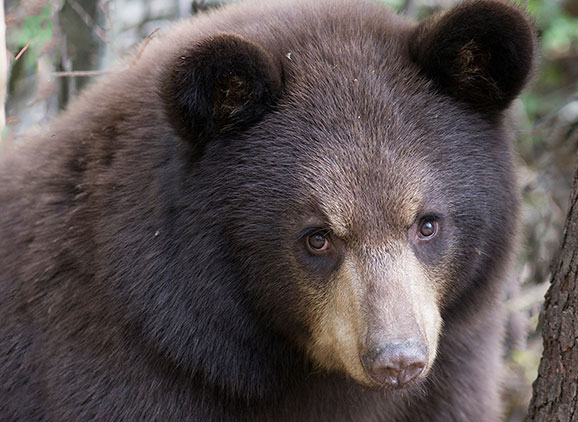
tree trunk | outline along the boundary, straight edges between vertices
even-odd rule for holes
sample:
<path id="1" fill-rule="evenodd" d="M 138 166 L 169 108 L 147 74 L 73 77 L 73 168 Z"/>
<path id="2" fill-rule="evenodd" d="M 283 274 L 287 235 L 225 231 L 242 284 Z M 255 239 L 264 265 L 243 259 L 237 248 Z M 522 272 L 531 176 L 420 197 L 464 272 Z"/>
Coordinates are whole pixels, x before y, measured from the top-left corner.
<path id="1" fill-rule="evenodd" d="M 553 269 L 551 285 L 546 295 L 544 309 L 542 316 L 542 330 L 544 350 L 537 378 L 533 385 L 533 395 L 529 408 L 528 421 L 549 422 L 578 421 L 578 273 L 578 167 L 574 179 L 572 193 L 558 260 Z"/>

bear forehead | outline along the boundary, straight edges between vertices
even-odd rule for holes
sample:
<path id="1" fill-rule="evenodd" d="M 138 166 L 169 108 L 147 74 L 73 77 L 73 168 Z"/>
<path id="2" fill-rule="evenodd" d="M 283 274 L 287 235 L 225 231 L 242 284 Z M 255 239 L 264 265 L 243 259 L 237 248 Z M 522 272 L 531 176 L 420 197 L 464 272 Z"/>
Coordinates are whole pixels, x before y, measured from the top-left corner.
<path id="1" fill-rule="evenodd" d="M 219 26 L 204 30 L 202 21 L 198 23 L 201 33 L 215 33 L 231 31 L 259 44 L 281 61 L 285 87 L 274 111 L 237 143 L 249 155 L 242 160 L 268 163 L 269 170 L 258 164 L 258 175 L 248 174 L 245 185 L 263 186 L 254 182 L 255 177 L 276 180 L 289 192 L 288 185 L 293 184 L 298 192 L 303 185 L 315 204 L 338 227 L 376 227 L 376 222 L 381 222 L 384 230 L 410 225 L 418 211 L 442 190 L 440 186 L 456 179 L 455 151 L 459 149 L 461 156 L 477 157 L 479 162 L 487 161 L 489 152 L 469 140 L 488 128 L 475 115 L 437 92 L 409 58 L 407 38 L 413 24 L 391 12 L 387 7 L 373 3 L 283 1 L 272 6 L 264 2 L 246 14 L 232 7 Z M 231 165 L 236 166 L 239 150 L 233 148 Z M 253 173 L 246 168 L 235 168 L 230 174 Z M 475 162 L 470 170 L 475 173 Z M 288 159 L 292 165 L 283 165 Z"/>
<path id="2" fill-rule="evenodd" d="M 336 151 L 311 155 L 309 161 L 305 163 L 300 182 L 309 195 L 313 204 L 337 234 L 345 239 L 354 233 L 366 237 L 373 233 L 380 239 L 384 233 L 391 235 L 404 233 L 424 207 L 432 205 L 431 199 L 439 189 L 433 175 L 428 169 L 427 162 L 420 165 L 420 161 L 401 157 L 394 157 L 386 151 L 377 151 L 372 157 L 369 150 L 348 151 L 343 149 Z"/>
<path id="3" fill-rule="evenodd" d="M 443 192 L 441 180 L 451 179 L 452 168 L 443 162 L 449 160 L 451 144 L 461 140 L 455 134 L 459 132 L 437 121 L 444 104 L 427 91 L 405 89 L 403 80 L 395 80 L 395 73 L 386 67 L 373 69 L 354 62 L 344 63 L 341 71 L 326 62 L 320 61 L 324 69 L 316 68 L 316 75 L 301 70 L 305 76 L 288 83 L 287 93 L 280 101 L 276 122 L 270 138 L 278 151 L 279 144 L 286 144 L 288 158 L 298 167 L 290 170 L 298 175 L 299 183 L 337 231 L 341 228 L 343 237 L 348 232 L 391 232 L 393 228 L 401 229 L 411 225 L 420 210 Z M 307 68 L 314 62 L 309 56 Z M 260 145 L 266 152 L 269 146 Z M 466 144 L 466 154 L 470 146 Z M 464 127 L 471 126 L 464 122 Z"/>

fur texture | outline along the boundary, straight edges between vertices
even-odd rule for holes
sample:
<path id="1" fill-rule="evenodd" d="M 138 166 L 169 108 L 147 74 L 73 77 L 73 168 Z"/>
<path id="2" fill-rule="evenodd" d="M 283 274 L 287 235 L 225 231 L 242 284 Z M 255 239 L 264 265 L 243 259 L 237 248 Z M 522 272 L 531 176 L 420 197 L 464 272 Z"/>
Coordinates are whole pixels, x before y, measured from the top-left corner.
<path id="1" fill-rule="evenodd" d="M 535 42 L 531 21 L 515 5 L 497 0 L 471 0 L 442 16 L 417 25 L 373 1 L 286 1 L 237 4 L 177 25 L 171 32 L 152 41 L 133 68 L 97 82 L 55 121 L 49 134 L 5 149 L 0 166 L 0 419 L 12 421 L 103 420 L 498 421 L 502 319 L 500 315 L 501 292 L 516 229 L 517 196 L 513 173 L 511 143 L 502 114 L 524 85 L 532 69 Z M 401 387 L 379 376 L 380 367 L 412 347 L 423 355 L 421 373 Z"/>

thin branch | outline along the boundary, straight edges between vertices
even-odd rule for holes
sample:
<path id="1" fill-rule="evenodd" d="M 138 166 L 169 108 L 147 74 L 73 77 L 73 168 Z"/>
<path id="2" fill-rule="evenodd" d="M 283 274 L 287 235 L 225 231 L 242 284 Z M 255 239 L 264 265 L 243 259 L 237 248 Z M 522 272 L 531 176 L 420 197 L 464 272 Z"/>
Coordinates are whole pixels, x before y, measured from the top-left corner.
<path id="1" fill-rule="evenodd" d="M 92 71 L 70 71 L 52 72 L 51 75 L 55 77 L 85 77 L 100 76 L 108 74 L 116 73 L 120 73 L 122 71 L 99 70 Z"/>
<path id="2" fill-rule="evenodd" d="M 102 76 L 108 74 L 116 73 L 120 73 L 131 68 L 135 66 L 142 56 L 146 48 L 150 42 L 158 32 L 161 28 L 156 28 L 146 37 L 134 59 L 132 61 L 127 68 L 120 70 L 105 70 L 83 71 L 72 71 L 52 72 L 53 77 L 83 77 Z"/>
<path id="3" fill-rule="evenodd" d="M 31 41 L 29 40 L 26 44 L 15 57 L 15 61 L 18 61 L 28 48 L 29 48 Z"/>
<path id="4" fill-rule="evenodd" d="M 161 28 L 155 28 L 145 39 L 142 44 L 137 54 L 134 59 L 131 63 L 129 67 L 133 67 L 140 59 L 146 48 L 151 41 Z"/>
<path id="5" fill-rule="evenodd" d="M 95 33 L 102 41 L 106 43 L 108 41 L 104 37 L 105 31 L 99 26 L 91 15 L 85 11 L 85 9 L 75 0 L 68 0 L 68 3 L 71 7 L 81 19 L 87 26 L 88 28 L 92 29 Z"/>

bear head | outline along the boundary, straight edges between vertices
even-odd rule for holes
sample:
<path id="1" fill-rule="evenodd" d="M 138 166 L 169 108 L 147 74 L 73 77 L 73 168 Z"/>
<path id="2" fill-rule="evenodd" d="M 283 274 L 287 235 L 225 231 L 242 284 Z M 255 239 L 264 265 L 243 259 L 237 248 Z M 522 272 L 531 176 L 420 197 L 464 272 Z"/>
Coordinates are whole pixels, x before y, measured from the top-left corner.
<path id="1" fill-rule="evenodd" d="M 517 196 L 512 171 L 512 154 L 504 117 L 506 110 L 529 79 L 534 63 L 535 38 L 532 22 L 516 5 L 500 0 L 467 1 L 446 13 L 416 24 L 373 4 L 310 7 L 303 15 L 292 16 L 297 24 L 270 23 L 272 31 L 262 31 L 250 26 L 236 32 L 215 29 L 189 42 L 178 41 L 156 88 L 172 132 L 182 143 L 199 207 L 206 214 L 203 230 L 210 231 L 228 272 L 240 280 L 236 300 L 246 302 L 262 324 L 296 347 L 322 370 L 344 373 L 367 387 L 395 389 L 419 384 L 433 368 L 445 327 L 455 318 L 467 318 L 470 307 L 495 296 L 501 287 L 495 283 L 507 261 L 516 229 Z M 155 330 L 162 344 L 177 328 Z M 209 371 L 218 380 L 221 365 Z M 186 327 L 173 337 L 186 338 Z"/>

